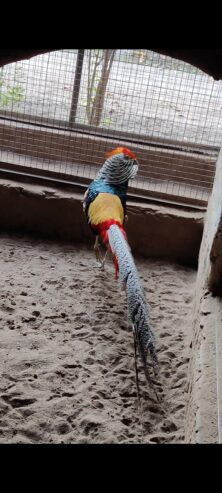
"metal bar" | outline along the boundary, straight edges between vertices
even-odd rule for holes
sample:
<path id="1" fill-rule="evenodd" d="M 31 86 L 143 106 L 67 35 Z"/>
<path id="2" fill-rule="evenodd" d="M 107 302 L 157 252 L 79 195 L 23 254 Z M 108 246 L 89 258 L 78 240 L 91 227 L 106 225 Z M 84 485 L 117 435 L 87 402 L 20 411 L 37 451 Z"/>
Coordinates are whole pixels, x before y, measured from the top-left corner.
<path id="1" fill-rule="evenodd" d="M 76 115 L 78 102 L 82 72 L 84 56 L 84 49 L 79 49 L 78 52 L 76 66 L 75 77 L 73 89 L 71 107 L 69 120 L 69 124 L 72 126 L 75 122 Z"/>

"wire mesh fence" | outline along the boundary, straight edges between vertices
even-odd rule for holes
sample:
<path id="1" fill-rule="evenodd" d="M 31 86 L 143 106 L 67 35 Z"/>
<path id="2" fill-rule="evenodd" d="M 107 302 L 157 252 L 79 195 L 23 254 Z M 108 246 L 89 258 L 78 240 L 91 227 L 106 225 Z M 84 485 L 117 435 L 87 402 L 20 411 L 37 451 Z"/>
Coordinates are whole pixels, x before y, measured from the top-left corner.
<path id="1" fill-rule="evenodd" d="M 140 164 L 138 176 L 131 184 L 138 193 L 162 198 L 207 203 L 214 177 L 215 164 L 222 141 L 222 81 L 217 81 L 186 63 L 146 50 L 60 50 L 8 65 L 0 69 L 0 157 L 2 164 L 27 168 L 64 176 L 68 179 L 83 178 L 87 181 L 94 178 L 98 168 L 104 162 L 104 153 L 113 147 L 121 145 L 127 146 L 137 154 Z"/>

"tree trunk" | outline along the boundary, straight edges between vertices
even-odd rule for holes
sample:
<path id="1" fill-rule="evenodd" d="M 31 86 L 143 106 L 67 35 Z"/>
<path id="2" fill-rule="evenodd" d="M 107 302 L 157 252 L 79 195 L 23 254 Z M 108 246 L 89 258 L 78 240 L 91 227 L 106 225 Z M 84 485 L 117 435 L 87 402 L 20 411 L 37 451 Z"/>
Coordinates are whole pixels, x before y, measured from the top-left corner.
<path id="1" fill-rule="evenodd" d="M 103 50 L 103 62 L 101 75 L 96 91 L 95 97 L 92 105 L 91 114 L 88 122 L 92 125 L 97 126 L 99 125 L 101 120 L 104 103 L 105 95 L 109 77 L 110 72 L 114 57 L 115 50 L 110 50 L 106 49 L 108 50 Z"/>

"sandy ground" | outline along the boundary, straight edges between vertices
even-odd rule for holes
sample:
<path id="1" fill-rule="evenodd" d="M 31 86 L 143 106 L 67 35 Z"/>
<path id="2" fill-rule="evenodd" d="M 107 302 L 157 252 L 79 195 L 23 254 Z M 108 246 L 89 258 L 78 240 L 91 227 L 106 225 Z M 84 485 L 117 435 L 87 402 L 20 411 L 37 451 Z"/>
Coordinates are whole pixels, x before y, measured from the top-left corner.
<path id="1" fill-rule="evenodd" d="M 125 294 L 120 291 L 114 278 L 112 261 L 108 262 L 105 273 L 96 269 L 93 251 L 85 247 L 30 238 L 19 235 L 14 236 L 0 235 L 0 267 L 1 271 L 0 316 L 0 443 L 181 443 L 184 437 L 184 421 L 187 391 L 187 369 L 189 357 L 190 325 L 193 292 L 196 274 L 193 270 L 163 261 L 136 259 L 149 306 L 160 362 L 160 377 L 164 394 L 161 406 L 157 401 L 153 389 L 146 384 L 140 366 L 139 373 L 141 398 L 139 403 L 136 390 L 133 336 L 127 325 Z"/>

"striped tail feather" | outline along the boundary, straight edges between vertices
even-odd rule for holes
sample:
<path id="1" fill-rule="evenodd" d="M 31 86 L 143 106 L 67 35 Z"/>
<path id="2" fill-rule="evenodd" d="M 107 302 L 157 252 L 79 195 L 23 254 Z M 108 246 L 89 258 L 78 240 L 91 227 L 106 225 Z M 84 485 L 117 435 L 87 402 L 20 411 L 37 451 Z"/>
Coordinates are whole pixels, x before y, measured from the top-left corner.
<path id="1" fill-rule="evenodd" d="M 110 247 L 118 262 L 119 279 L 122 286 L 126 289 L 128 306 L 128 314 L 135 331 L 141 357 L 146 377 L 148 380 L 147 365 L 147 356 L 149 351 L 151 356 L 154 370 L 156 374 L 158 363 L 153 334 L 149 322 L 149 315 L 144 293 L 141 284 L 137 269 L 128 244 L 125 238 L 125 232 L 116 224 L 112 224 L 109 228 L 107 232 Z"/>

